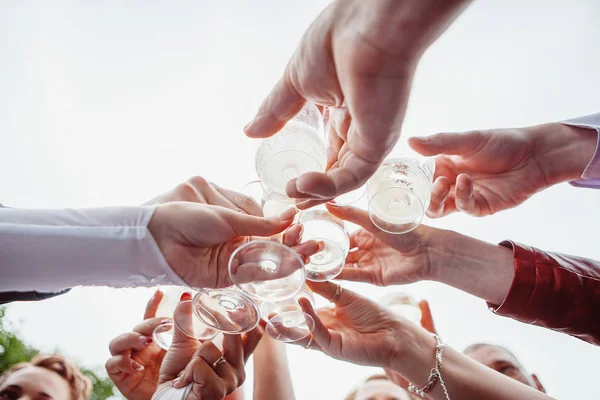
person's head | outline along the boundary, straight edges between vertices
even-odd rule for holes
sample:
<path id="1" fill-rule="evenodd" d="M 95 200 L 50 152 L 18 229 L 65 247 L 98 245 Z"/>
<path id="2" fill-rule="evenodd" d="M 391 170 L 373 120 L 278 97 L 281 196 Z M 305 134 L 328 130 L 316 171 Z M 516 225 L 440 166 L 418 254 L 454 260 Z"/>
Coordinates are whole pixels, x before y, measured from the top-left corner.
<path id="1" fill-rule="evenodd" d="M 347 396 L 345 400 L 412 400 L 411 395 L 404 389 L 392 382 L 386 374 L 370 376 L 367 380 L 351 393 Z"/>
<path id="2" fill-rule="evenodd" d="M 535 374 L 529 374 L 513 353 L 502 346 L 484 343 L 477 343 L 467 347 L 463 352 L 467 356 L 495 370 L 500 373 L 536 389 L 542 392 L 546 392 L 538 378 Z"/>
<path id="3" fill-rule="evenodd" d="M 92 388 L 89 379 L 82 374 L 78 368 L 58 355 L 37 355 L 29 362 L 17 364 L 3 374 L 0 378 L 0 399 L 5 400 L 27 399 L 32 400 L 88 400 Z"/>

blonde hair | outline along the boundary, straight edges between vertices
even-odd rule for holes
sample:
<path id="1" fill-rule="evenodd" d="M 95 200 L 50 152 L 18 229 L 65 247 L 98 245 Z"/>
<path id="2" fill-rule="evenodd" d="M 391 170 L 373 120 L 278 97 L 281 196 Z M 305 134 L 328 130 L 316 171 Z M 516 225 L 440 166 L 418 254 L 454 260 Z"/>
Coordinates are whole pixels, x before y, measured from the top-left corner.
<path id="1" fill-rule="evenodd" d="M 71 400 L 89 400 L 92 389 L 92 385 L 89 379 L 80 371 L 78 367 L 66 360 L 60 355 L 55 354 L 53 355 L 37 355 L 32 358 L 30 362 L 24 362 L 15 365 L 5 372 L 0 378 L 0 384 L 4 382 L 8 376 L 17 371 L 31 366 L 45 369 L 54 372 L 66 380 L 69 386 L 71 394 Z"/>

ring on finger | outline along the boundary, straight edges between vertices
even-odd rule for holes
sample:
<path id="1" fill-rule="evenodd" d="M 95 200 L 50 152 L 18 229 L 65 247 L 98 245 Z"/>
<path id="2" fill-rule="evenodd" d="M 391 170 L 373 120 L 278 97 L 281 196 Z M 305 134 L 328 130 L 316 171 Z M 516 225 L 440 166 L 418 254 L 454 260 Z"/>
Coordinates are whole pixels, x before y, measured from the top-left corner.
<path id="1" fill-rule="evenodd" d="M 222 355 L 220 358 L 215 361 L 212 365 L 212 368 L 215 369 L 227 361 L 226 360 Z"/>
<path id="2" fill-rule="evenodd" d="M 334 303 L 339 300 L 340 297 L 342 292 L 342 287 L 339 285 L 337 285 L 337 288 L 335 293 L 331 299 L 329 300 Z"/>

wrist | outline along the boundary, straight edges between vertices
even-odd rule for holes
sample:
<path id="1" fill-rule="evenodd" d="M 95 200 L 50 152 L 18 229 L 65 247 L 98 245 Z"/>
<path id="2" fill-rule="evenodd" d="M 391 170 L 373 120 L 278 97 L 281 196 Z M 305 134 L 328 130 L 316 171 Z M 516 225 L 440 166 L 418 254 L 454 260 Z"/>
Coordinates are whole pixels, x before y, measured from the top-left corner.
<path id="1" fill-rule="evenodd" d="M 566 181 L 579 179 L 594 155 L 598 141 L 598 134 L 595 129 L 585 128 L 558 123 L 550 123 L 525 129 L 525 133 L 533 138 L 534 144 L 534 151 L 533 158 L 539 166 L 546 183 L 546 187 Z"/>
<path id="2" fill-rule="evenodd" d="M 514 276 L 514 263 L 512 251 L 506 247 L 481 241 L 452 231 L 440 231 L 430 251 L 431 273 L 431 279 L 451 286 L 495 304 L 501 304 L 510 290 Z"/>
<path id="3" fill-rule="evenodd" d="M 392 360 L 388 369 L 399 374 L 411 383 L 417 386 L 425 383 L 431 369 L 435 364 L 435 348 L 437 343 L 434 336 L 421 327 L 414 325 L 413 329 L 405 329 L 397 334 L 397 340 L 403 343 L 402 348 L 394 353 Z"/>

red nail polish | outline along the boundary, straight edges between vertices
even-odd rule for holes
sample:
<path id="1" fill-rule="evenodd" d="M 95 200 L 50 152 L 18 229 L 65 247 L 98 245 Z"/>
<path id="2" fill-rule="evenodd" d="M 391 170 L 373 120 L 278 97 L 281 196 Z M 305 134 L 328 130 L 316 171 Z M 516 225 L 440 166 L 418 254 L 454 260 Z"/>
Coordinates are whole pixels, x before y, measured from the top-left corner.
<path id="1" fill-rule="evenodd" d="M 180 301 L 189 300 L 193 299 L 190 292 L 185 292 L 181 295 L 180 300 Z"/>

